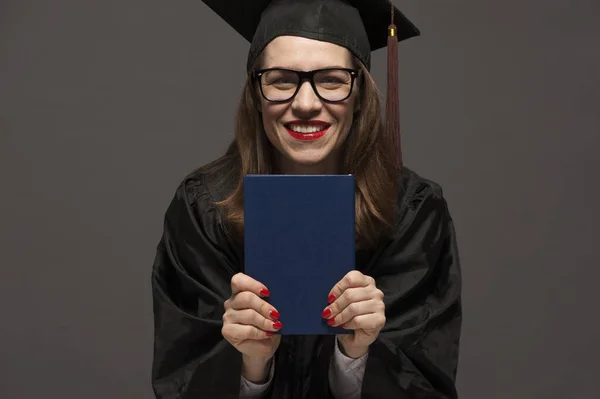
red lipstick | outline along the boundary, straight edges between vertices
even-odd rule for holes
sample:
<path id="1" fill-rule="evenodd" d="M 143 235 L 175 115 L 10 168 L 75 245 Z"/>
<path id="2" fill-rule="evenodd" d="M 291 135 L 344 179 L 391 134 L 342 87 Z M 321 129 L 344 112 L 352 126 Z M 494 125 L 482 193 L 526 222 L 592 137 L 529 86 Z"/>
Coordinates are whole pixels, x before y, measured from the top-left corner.
<path id="1" fill-rule="evenodd" d="M 298 140 L 305 141 L 313 141 L 318 139 L 324 136 L 327 132 L 330 126 L 327 122 L 317 120 L 305 121 L 296 120 L 289 122 L 284 125 L 287 132 L 294 138 Z M 320 129 L 319 131 L 308 133 L 304 133 L 293 131 L 291 128 L 292 125 L 310 126 L 314 126 Z"/>

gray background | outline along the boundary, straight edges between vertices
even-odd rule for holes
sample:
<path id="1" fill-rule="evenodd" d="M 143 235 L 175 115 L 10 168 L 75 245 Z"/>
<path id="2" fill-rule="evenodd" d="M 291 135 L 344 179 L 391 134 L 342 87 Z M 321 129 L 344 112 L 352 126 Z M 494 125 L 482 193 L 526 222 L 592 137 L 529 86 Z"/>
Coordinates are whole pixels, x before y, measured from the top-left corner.
<path id="1" fill-rule="evenodd" d="M 175 1 L 139 0 L 67 1 L 1 0 L 0 5 L 0 233 L 0 397 L 9 399 L 58 398 L 152 398 L 149 380 L 152 340 L 152 320 L 149 275 L 165 209 L 179 180 L 193 168 L 218 156 L 232 137 L 233 115 L 243 83 L 247 44 L 199 0 Z M 465 316 L 458 383 L 462 399 L 600 398 L 598 300 L 600 191 L 598 187 L 600 118 L 600 4 L 597 0 L 423 1 L 402 1 L 402 9 L 422 30 L 424 36 L 401 45 L 401 94 L 405 157 L 411 168 L 443 185 L 457 226 L 463 262 Z M 382 86 L 385 82 L 385 51 L 374 54 L 373 73 Z"/>

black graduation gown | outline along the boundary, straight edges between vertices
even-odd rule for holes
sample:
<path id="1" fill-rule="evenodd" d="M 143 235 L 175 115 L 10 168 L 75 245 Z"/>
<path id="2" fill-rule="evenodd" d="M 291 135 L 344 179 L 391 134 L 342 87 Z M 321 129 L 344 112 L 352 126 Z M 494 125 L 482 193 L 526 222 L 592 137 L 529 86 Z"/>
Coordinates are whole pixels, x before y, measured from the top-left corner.
<path id="1" fill-rule="evenodd" d="M 457 367 L 462 314 L 461 299 L 461 275 L 454 226 L 440 187 L 404 167 L 400 196 L 401 216 L 396 233 L 387 243 L 374 251 L 357 253 L 356 264 L 358 270 L 373 277 L 385 296 L 387 322 L 376 341 L 370 347 L 362 388 L 362 397 L 382 399 L 421 398 L 456 398 L 455 379 Z M 216 175 L 197 171 L 186 178 L 179 186 L 165 216 L 164 231 L 158 247 L 152 275 L 152 288 L 155 324 L 155 340 L 151 383 L 158 399 L 235 398 L 239 396 L 241 365 L 241 354 L 221 336 L 223 302 L 231 295 L 230 280 L 234 274 L 243 270 L 243 250 L 226 238 L 219 211 L 210 201 L 223 198 L 226 181 Z M 327 375 L 334 348 L 334 336 L 284 336 L 275 357 L 275 375 L 265 398 L 282 399 L 314 399 L 331 397 Z"/>

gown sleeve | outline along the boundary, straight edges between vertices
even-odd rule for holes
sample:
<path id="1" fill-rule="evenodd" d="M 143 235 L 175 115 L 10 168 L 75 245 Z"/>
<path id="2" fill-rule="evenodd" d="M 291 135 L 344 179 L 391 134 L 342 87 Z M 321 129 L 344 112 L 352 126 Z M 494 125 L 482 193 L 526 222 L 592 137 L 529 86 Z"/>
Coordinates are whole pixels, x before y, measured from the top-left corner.
<path id="1" fill-rule="evenodd" d="M 223 338 L 221 332 L 224 301 L 231 295 L 230 280 L 239 267 L 234 252 L 228 248 L 219 225 L 215 207 L 211 205 L 208 191 L 204 188 L 203 179 L 185 180 L 178 188 L 165 214 L 163 233 L 158 246 L 152 272 L 152 290 L 154 321 L 154 348 L 152 368 L 152 386 L 157 399 L 239 398 L 241 367 L 241 354 Z"/>
<path id="2" fill-rule="evenodd" d="M 378 338 L 371 346 L 363 380 L 362 398 L 427 399 L 444 399 L 457 398 L 455 383 L 462 318 L 460 265 L 454 226 L 440 187 L 434 183 L 421 181 L 402 207 L 403 213 L 395 235 L 389 243 L 375 255 L 362 272 L 373 277 L 385 296 L 386 316 L 387 321 Z"/>

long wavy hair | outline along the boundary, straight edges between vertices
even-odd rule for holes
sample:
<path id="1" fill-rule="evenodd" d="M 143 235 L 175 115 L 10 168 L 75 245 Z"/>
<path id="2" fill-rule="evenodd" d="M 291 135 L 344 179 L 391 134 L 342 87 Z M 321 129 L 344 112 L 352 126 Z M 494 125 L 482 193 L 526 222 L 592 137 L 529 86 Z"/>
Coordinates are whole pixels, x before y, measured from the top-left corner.
<path id="1" fill-rule="evenodd" d="M 356 188 L 355 198 L 356 210 L 356 249 L 368 249 L 373 247 L 392 232 L 396 222 L 396 207 L 399 190 L 397 171 L 394 166 L 394 149 L 383 140 L 384 125 L 381 112 L 381 95 L 374 80 L 366 68 L 358 59 L 354 58 L 354 63 L 361 71 L 356 85 L 359 91 L 360 108 L 354 115 L 351 131 L 342 147 L 343 159 L 342 174 L 355 174 Z M 235 137 L 222 157 L 204 167 L 205 170 L 219 171 L 234 182 L 232 189 L 226 197 L 215 204 L 222 209 L 228 232 L 237 242 L 243 242 L 244 221 L 243 198 L 243 175 L 248 174 L 268 174 L 277 173 L 275 159 L 276 149 L 272 146 L 265 134 L 258 105 L 260 100 L 253 78 L 249 73 L 238 107 L 235 128 Z"/>

